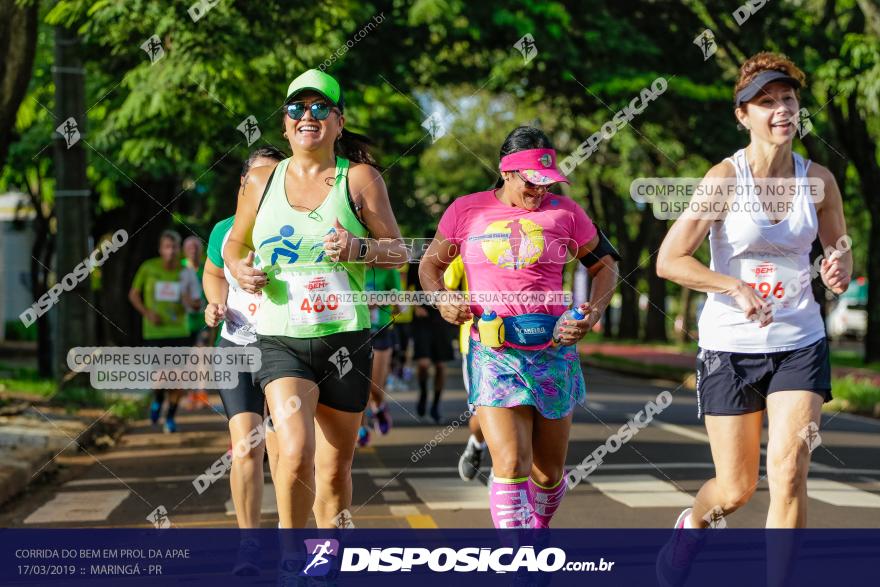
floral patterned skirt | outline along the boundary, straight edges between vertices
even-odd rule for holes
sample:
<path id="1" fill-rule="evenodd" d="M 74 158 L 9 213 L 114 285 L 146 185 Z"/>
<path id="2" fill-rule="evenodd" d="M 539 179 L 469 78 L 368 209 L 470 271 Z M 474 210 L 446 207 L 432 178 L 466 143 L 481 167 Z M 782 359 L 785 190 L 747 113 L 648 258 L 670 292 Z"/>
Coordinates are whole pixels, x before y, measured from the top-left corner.
<path id="1" fill-rule="evenodd" d="M 585 384 L 576 346 L 549 347 L 542 350 L 523 350 L 507 347 L 496 350 L 472 339 L 470 343 L 469 362 L 469 404 L 473 406 L 512 407 L 525 405 L 534 407 L 546 419 L 561 419 L 571 413 L 575 405 L 585 400 Z"/>

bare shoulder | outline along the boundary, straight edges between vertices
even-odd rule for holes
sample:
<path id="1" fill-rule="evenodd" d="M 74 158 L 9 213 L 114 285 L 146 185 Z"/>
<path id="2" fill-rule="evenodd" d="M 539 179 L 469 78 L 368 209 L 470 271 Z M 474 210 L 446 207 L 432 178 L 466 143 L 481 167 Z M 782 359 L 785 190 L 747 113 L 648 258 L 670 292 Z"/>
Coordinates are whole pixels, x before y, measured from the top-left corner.
<path id="1" fill-rule="evenodd" d="M 730 161 L 725 159 L 712 167 L 705 175 L 706 178 L 731 178 L 736 177 L 736 170 L 734 166 Z"/>
<path id="2" fill-rule="evenodd" d="M 258 201 L 262 197 L 270 178 L 275 170 L 276 166 L 261 166 L 250 169 L 247 174 L 240 194 L 241 196 Z"/>
<path id="3" fill-rule="evenodd" d="M 836 179 L 831 171 L 824 166 L 812 161 L 807 171 L 807 177 L 811 179 L 819 180 L 822 184 L 820 188 L 816 189 L 821 191 L 821 197 L 814 200 L 817 212 L 820 212 L 826 208 L 826 203 L 830 204 L 832 210 L 841 206 L 842 198 Z"/>
<path id="4" fill-rule="evenodd" d="M 349 171 L 349 187 L 352 194 L 357 194 L 364 195 L 375 194 L 384 190 L 385 184 L 381 174 L 376 168 L 369 164 L 357 163 L 353 163 Z"/>
<path id="5" fill-rule="evenodd" d="M 836 180 L 832 172 L 826 167 L 812 160 L 807 171 L 807 176 L 811 178 L 815 178 L 823 180 L 827 184 L 833 182 L 836 184 Z"/>

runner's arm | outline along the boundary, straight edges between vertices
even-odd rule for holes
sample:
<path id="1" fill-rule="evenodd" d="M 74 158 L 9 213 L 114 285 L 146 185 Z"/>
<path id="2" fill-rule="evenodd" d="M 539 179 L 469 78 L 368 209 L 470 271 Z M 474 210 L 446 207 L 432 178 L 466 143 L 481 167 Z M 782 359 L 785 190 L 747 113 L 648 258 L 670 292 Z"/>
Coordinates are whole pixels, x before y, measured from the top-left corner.
<path id="1" fill-rule="evenodd" d="M 246 176 L 240 189 L 234 223 L 227 243 L 222 252 L 224 261 L 243 289 L 251 293 L 258 291 L 267 284 L 267 278 L 264 272 L 253 267 L 254 245 L 252 241 L 252 234 L 260 202 L 268 180 L 274 169 L 272 166 L 262 166 L 251 169 Z"/>
<path id="2" fill-rule="evenodd" d="M 810 167 L 809 175 L 824 180 L 824 198 L 817 205 L 817 215 L 819 223 L 818 231 L 820 240 L 824 249 L 831 247 L 835 249 L 830 256 L 826 256 L 821 263 L 820 273 L 825 284 L 832 292 L 839 295 L 847 290 L 851 279 L 853 268 L 853 259 L 851 247 L 852 242 L 848 238 L 841 193 L 832 173 L 823 166 L 813 163 Z"/>
<path id="3" fill-rule="evenodd" d="M 363 222 L 369 231 L 371 238 L 365 239 L 367 244 L 364 262 L 372 266 L 394 268 L 404 265 L 408 260 L 408 253 L 402 241 L 400 231 L 393 213 L 385 183 L 379 171 L 370 165 L 360 164 L 352 167 L 349 173 L 349 183 L 352 199 L 361 205 L 361 213 Z M 342 258 L 353 260 L 357 257 L 360 247 L 360 237 L 353 239 L 348 251 L 341 251 Z"/>
<path id="4" fill-rule="evenodd" d="M 694 257 L 695 252 L 706 238 L 713 223 L 720 218 L 712 217 L 710 213 L 700 214 L 691 213 L 692 207 L 673 223 L 660 247 L 657 260 L 657 275 L 687 288 L 703 292 L 726 293 L 748 287 L 742 280 L 713 271 Z M 729 162 L 722 162 L 711 169 L 705 177 L 701 185 L 710 185 L 714 183 L 727 183 L 728 178 L 735 177 L 735 170 Z M 707 195 L 705 190 L 693 197 L 692 204 L 698 205 L 704 203 L 714 205 L 719 202 L 718 198 Z"/>
<path id="5" fill-rule="evenodd" d="M 438 230 L 434 238 L 422 258 L 419 265 L 419 279 L 423 290 L 427 292 L 445 291 L 444 272 L 459 253 L 459 247 L 446 239 Z M 438 307 L 443 318 L 451 323 L 459 325 L 473 318 L 469 305 L 464 302 L 464 298 L 462 295 L 457 303 L 439 303 Z"/>
<path id="6" fill-rule="evenodd" d="M 215 265 L 210 259 L 206 259 L 202 282 L 204 290 L 208 303 L 205 309 L 205 321 L 208 326 L 214 328 L 224 318 L 228 293 L 228 285 L 223 270 Z"/>
<path id="7" fill-rule="evenodd" d="M 760 298 L 753 288 L 740 278 L 713 271 L 694 257 L 694 253 L 706 238 L 713 223 L 724 218 L 723 212 L 726 208 L 727 197 L 711 195 L 718 192 L 712 189 L 701 189 L 692 199 L 688 208 L 683 215 L 676 220 L 664 239 L 659 250 L 656 269 L 658 277 L 672 281 L 690 289 L 710 293 L 719 293 L 732 297 L 748 319 L 757 321 L 762 329 L 774 321 L 769 302 Z M 704 178 L 700 186 L 722 186 L 722 194 L 729 194 L 730 179 L 736 177 L 733 165 L 725 161 L 712 168 Z"/>
<path id="8" fill-rule="evenodd" d="M 589 267 L 588 272 L 590 276 L 590 297 L 589 301 L 591 312 L 596 314 L 596 318 L 591 322 L 590 327 L 603 315 L 613 295 L 617 285 L 619 274 L 618 263 L 610 254 L 606 254 L 596 263 Z M 596 249 L 601 239 L 598 234 L 578 249 L 576 255 L 579 260 Z"/>

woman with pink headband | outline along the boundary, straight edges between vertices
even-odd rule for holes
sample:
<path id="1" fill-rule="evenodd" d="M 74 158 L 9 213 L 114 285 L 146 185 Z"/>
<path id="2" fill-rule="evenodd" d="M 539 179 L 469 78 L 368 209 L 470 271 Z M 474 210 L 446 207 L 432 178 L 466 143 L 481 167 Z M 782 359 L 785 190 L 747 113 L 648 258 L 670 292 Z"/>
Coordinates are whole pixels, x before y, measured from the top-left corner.
<path id="1" fill-rule="evenodd" d="M 547 528 L 565 492 L 564 467 L 574 406 L 585 400 L 585 385 L 577 352 L 574 346 L 602 316 L 617 282 L 616 251 L 601 255 L 603 238 L 583 209 L 570 198 L 549 192 L 550 185 L 569 181 L 556 169 L 556 154 L 546 134 L 532 127 L 519 127 L 509 134 L 501 149 L 501 175 L 494 189 L 458 197 L 444 213 L 435 236 L 420 264 L 420 279 L 424 291 L 444 291 L 443 272 L 456 256 L 461 255 L 473 303 L 440 299 L 439 308 L 445 320 L 459 325 L 474 317 L 478 324 L 471 329 L 469 405 L 479 410 L 479 418 L 492 457 L 494 478 L 490 486 L 490 510 L 496 528 Z M 565 263 L 574 256 L 589 265 L 593 279 L 592 295 L 583 319 L 567 321 L 553 343 L 553 327 L 567 308 L 562 302 L 562 280 Z M 493 314 L 503 319 L 503 341 L 481 337 L 480 319 L 485 317 L 487 327 Z"/>

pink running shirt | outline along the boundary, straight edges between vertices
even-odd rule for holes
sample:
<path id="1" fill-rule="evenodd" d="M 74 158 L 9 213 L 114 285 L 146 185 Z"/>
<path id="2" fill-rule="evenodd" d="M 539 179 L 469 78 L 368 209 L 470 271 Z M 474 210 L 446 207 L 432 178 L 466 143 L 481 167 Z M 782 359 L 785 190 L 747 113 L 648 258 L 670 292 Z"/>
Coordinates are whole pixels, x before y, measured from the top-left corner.
<path id="1" fill-rule="evenodd" d="M 536 211 L 531 211 L 502 204 L 491 190 L 459 197 L 446 209 L 437 229 L 446 240 L 459 246 L 470 292 L 562 292 L 562 269 L 570 255 L 574 255 L 580 247 L 595 237 L 597 230 L 586 213 L 577 203 L 565 196 L 547 193 Z M 564 305 L 509 299 L 484 309 L 495 311 L 501 318 L 529 313 L 540 313 L 559 316 L 568 308 Z M 483 306 L 471 304 L 471 311 L 478 316 L 483 314 Z"/>

